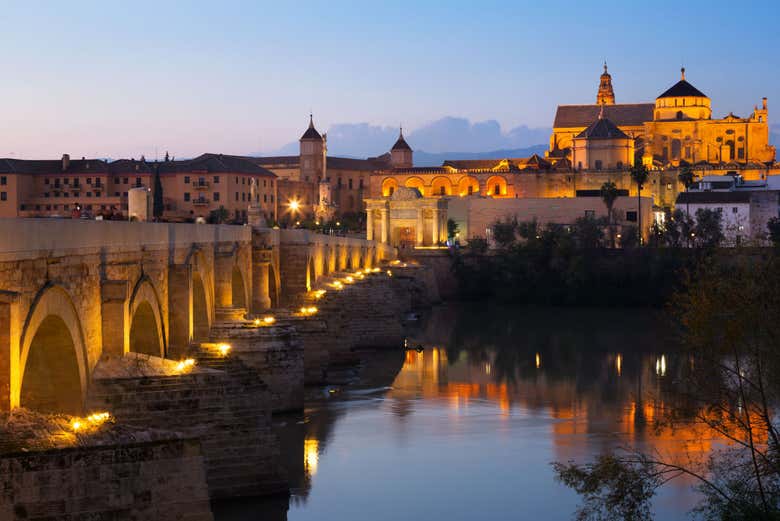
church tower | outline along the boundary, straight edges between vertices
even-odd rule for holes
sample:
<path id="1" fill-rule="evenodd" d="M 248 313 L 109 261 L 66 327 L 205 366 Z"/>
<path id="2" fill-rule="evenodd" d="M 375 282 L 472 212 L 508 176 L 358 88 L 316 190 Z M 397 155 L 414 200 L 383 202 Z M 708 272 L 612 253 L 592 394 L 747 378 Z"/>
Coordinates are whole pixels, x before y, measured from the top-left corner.
<path id="1" fill-rule="evenodd" d="M 402 129 L 401 127 L 399 134 L 399 138 L 393 146 L 391 150 L 391 166 L 394 168 L 413 168 L 413 151 L 404 138 Z"/>
<path id="2" fill-rule="evenodd" d="M 611 80 L 611 76 L 608 72 L 606 61 L 604 64 L 604 71 L 600 78 L 600 83 L 597 96 L 597 104 L 604 105 L 615 105 L 615 98 Z"/>
<path id="3" fill-rule="evenodd" d="M 313 121 L 313 117 L 310 113 L 310 122 L 308 128 L 300 138 L 300 181 L 317 182 L 325 178 L 326 158 L 327 151 L 325 138 L 321 136 L 314 126 Z"/>

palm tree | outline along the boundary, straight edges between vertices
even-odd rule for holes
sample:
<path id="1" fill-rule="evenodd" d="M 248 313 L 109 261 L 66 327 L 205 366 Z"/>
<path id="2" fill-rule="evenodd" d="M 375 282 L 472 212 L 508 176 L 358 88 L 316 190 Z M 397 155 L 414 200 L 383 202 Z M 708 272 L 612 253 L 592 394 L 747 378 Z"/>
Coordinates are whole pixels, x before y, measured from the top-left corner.
<path id="1" fill-rule="evenodd" d="M 637 209 L 639 240 L 639 244 L 641 245 L 643 241 L 641 218 L 642 213 L 641 210 L 641 191 L 649 176 L 649 172 L 644 164 L 638 163 L 633 166 L 631 170 L 631 177 L 637 185 L 637 202 L 638 204 Z"/>
<path id="2" fill-rule="evenodd" d="M 688 165 L 683 166 L 678 175 L 679 182 L 684 185 L 686 193 L 688 192 L 689 188 L 693 183 L 694 178 L 694 174 L 693 169 Z M 689 204 L 690 203 L 686 202 L 686 213 L 689 214 Z"/>
<path id="3" fill-rule="evenodd" d="M 607 209 L 608 215 L 608 220 L 609 232 L 611 247 L 615 248 L 614 234 L 612 222 L 613 206 L 619 194 L 619 192 L 614 182 L 608 181 L 601 186 L 600 193 L 602 199 Z"/>

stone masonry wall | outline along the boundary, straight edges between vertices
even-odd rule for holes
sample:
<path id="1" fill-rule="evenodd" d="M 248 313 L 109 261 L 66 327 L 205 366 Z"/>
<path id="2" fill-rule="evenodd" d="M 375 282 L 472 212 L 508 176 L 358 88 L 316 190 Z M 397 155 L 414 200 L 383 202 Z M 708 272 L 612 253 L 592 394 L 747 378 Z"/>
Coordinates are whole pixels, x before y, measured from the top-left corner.
<path id="1" fill-rule="evenodd" d="M 265 495 L 286 492 L 287 484 L 279 466 L 279 446 L 270 426 L 270 400 L 267 388 L 254 374 L 237 379 L 221 371 L 199 369 L 191 374 L 135 378 L 95 378 L 88 397 L 88 410 L 109 410 L 118 420 L 126 424 L 170 430 L 200 439 L 205 463 L 208 486 L 212 498 Z"/>

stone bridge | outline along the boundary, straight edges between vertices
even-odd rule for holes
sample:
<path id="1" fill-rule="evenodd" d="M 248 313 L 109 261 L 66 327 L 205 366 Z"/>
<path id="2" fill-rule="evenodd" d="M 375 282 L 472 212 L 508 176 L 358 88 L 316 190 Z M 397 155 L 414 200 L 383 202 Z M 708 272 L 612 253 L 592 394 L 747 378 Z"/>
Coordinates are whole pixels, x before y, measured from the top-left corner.
<path id="1" fill-rule="evenodd" d="M 106 354 L 122 357 L 130 353 L 180 360 L 193 342 L 206 341 L 218 320 L 257 314 L 279 306 L 299 303 L 319 279 L 337 271 L 370 268 L 395 254 L 388 246 L 364 240 L 320 235 L 303 230 L 280 230 L 222 225 L 168 224 L 31 219 L 4 219 L 0 221 L 0 411 L 23 407 L 44 412 L 79 414 L 84 412 L 93 369 Z"/>

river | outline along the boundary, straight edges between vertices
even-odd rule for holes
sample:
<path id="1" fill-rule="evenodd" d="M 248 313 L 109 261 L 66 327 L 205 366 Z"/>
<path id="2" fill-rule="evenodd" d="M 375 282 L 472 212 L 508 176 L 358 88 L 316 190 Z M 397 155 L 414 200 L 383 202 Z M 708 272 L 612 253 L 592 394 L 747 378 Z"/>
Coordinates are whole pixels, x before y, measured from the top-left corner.
<path id="1" fill-rule="evenodd" d="M 414 346 L 423 345 L 423 350 L 367 352 L 359 370 L 345 371 L 342 385 L 310 390 L 305 413 L 275 418 L 293 487 L 290 499 L 235 502 L 215 506 L 216 521 L 261 519 L 298 521 L 319 520 L 475 520 L 572 519 L 579 497 L 554 479 L 552 461 L 587 461 L 601 452 L 627 446 L 656 450 L 668 458 L 701 457 L 709 452 L 711 443 L 684 429 L 654 431 L 652 418 L 673 399 L 666 385 L 684 362 L 676 349 L 668 323 L 655 310 L 633 309 L 512 308 L 469 304 L 438 307 L 409 331 Z M 682 520 L 698 499 L 689 481 L 675 481 L 665 487 L 653 503 L 657 520 Z"/>

